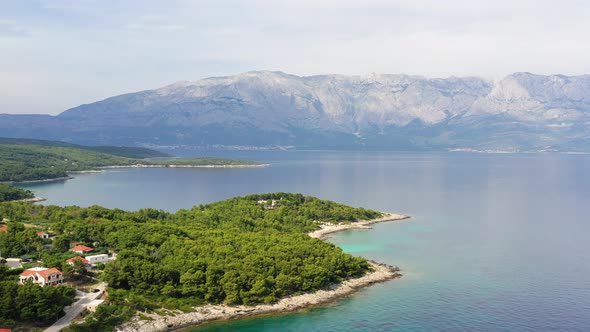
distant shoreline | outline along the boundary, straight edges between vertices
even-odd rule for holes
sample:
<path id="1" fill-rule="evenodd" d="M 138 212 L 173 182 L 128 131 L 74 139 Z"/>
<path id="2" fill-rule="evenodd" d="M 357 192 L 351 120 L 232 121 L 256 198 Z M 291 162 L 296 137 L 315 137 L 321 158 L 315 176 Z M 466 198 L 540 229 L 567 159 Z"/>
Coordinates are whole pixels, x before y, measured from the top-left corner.
<path id="1" fill-rule="evenodd" d="M 309 293 L 283 298 L 273 304 L 264 304 L 253 306 L 208 305 L 196 307 L 194 312 L 185 313 L 175 312 L 174 316 L 160 316 L 156 314 L 142 314 L 146 316 L 150 316 L 151 320 L 140 319 L 138 314 L 128 322 L 116 328 L 115 331 L 124 332 L 155 332 L 174 331 L 195 326 L 212 321 L 236 319 L 246 317 L 298 311 L 319 305 L 330 303 L 341 298 L 352 294 L 365 287 L 400 277 L 399 268 L 369 260 L 369 265 L 373 269 L 361 277 L 348 279 L 338 284 L 333 285 L 328 288 Z M 368 225 L 381 222 L 405 220 L 411 217 L 406 215 L 387 213 L 382 217 L 366 221 L 360 221 L 350 224 L 325 225 L 319 230 L 307 234 L 311 237 L 325 240 L 325 235 L 336 232 L 349 229 L 371 229 Z"/>
<path id="2" fill-rule="evenodd" d="M 132 168 L 248 168 L 269 167 L 271 164 L 254 164 L 250 165 L 246 164 L 226 165 L 180 165 L 170 164 L 162 165 L 140 164 L 136 164 L 134 165 L 118 165 L 97 167 L 97 169 L 109 169 Z"/>
<path id="3" fill-rule="evenodd" d="M 69 180 L 75 178 L 71 176 L 64 176 L 66 177 L 62 177 L 47 179 L 34 180 L 16 181 L 10 181 L 0 182 L 0 183 L 15 184 L 24 184 L 37 183 L 41 183 L 56 182 Z"/>
<path id="4" fill-rule="evenodd" d="M 18 181 L 10 181 L 0 182 L 0 184 L 4 183 L 9 184 L 21 184 L 44 183 L 64 181 L 74 179 L 74 177 L 68 174 L 72 174 L 102 173 L 105 170 L 114 169 L 137 168 L 250 168 L 269 167 L 271 164 L 255 164 L 249 165 L 245 164 L 229 165 L 176 165 L 172 164 L 160 165 L 136 164 L 134 165 L 124 165 L 102 166 L 92 170 L 71 171 L 67 171 L 68 176 L 48 179 Z"/>

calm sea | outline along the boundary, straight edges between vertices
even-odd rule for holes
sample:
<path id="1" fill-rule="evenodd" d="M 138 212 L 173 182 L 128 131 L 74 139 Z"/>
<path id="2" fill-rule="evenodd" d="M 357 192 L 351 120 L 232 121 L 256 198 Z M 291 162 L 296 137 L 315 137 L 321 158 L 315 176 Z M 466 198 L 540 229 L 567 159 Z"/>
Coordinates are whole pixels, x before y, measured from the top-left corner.
<path id="1" fill-rule="evenodd" d="M 207 324 L 191 331 L 570 331 L 590 331 L 590 156 L 549 154 L 439 154 L 356 152 L 242 152 L 215 154 L 272 163 L 271 167 L 259 169 L 144 169 L 114 170 L 99 174 L 80 174 L 72 181 L 26 186 L 47 199 L 47 204 L 88 206 L 94 204 L 127 209 L 154 207 L 172 211 L 248 193 L 281 191 L 300 192 L 352 205 L 413 215 L 409 221 L 379 224 L 369 231 L 349 231 L 333 235 L 331 241 L 348 252 L 402 267 L 404 278 L 371 287 L 329 306 L 300 313 Z"/>

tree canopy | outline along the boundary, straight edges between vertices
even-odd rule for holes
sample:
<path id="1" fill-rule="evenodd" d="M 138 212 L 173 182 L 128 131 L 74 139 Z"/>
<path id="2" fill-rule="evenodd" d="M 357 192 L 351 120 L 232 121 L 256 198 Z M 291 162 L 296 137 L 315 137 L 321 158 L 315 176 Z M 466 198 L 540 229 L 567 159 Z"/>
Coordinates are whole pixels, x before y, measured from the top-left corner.
<path id="1" fill-rule="evenodd" d="M 109 300 L 111 304 L 123 305 L 134 309 L 185 308 L 204 303 L 244 304 L 271 303 L 282 297 L 320 289 L 348 278 L 363 275 L 370 267 L 365 259 L 347 254 L 332 244 L 311 238 L 306 233 L 318 228 L 320 224 L 328 222 L 352 222 L 380 217 L 382 213 L 361 208 L 356 208 L 300 194 L 272 193 L 238 197 L 171 213 L 149 208 L 132 212 L 95 206 L 86 208 L 45 206 L 22 203 L 0 203 L 0 214 L 17 221 L 49 225 L 55 234 L 53 251 L 44 254 L 44 260 L 50 260 L 52 255 L 62 260 L 65 243 L 74 241 L 117 252 L 117 260 L 107 263 L 101 278 L 109 284 Z M 1 239 L 12 239 L 27 230 L 19 229 Z M 18 250 L 8 246 L 6 250 Z"/>

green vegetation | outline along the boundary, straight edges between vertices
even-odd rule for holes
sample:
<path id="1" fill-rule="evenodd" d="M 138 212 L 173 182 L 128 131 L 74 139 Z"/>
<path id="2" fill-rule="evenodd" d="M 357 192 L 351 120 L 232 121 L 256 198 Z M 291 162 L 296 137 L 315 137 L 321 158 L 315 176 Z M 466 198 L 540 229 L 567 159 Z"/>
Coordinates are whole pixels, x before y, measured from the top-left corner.
<path id="1" fill-rule="evenodd" d="M 28 199 L 34 197 L 34 195 L 31 191 L 27 190 L 17 187 L 5 184 L 0 184 L 0 202 Z"/>
<path id="2" fill-rule="evenodd" d="M 89 170 L 101 167 L 117 165 L 124 166 L 140 164 L 151 165 L 164 165 L 181 163 L 183 165 L 251 165 L 256 163 L 243 161 L 213 158 L 203 158 L 163 160 L 147 160 L 130 158 L 73 147 L 52 146 L 48 145 L 0 144 L 0 182 L 15 182 L 54 179 L 68 176 L 66 172 Z M 138 150 L 135 148 L 104 147 L 104 151 L 112 152 L 116 150 L 122 151 L 126 149 Z M 127 155 L 133 155 L 130 151 Z"/>
<path id="3" fill-rule="evenodd" d="M 1 264 L 0 267 L 0 326 L 9 326 L 14 327 L 17 322 L 31 322 L 45 324 L 53 322 L 58 318 L 63 315 L 63 308 L 73 302 L 75 295 L 75 290 L 70 287 L 61 285 L 57 287 L 42 287 L 38 285 L 30 283 L 22 285 L 17 284 L 18 274 L 14 274 Z"/>
<path id="4" fill-rule="evenodd" d="M 52 141 L 36 139 L 18 138 L 4 138 L 0 137 L 0 144 L 5 145 L 31 145 L 44 146 L 59 147 L 74 148 L 110 154 L 123 157 L 140 159 L 147 158 L 167 157 L 171 157 L 170 155 L 162 152 L 146 148 L 136 147 L 101 146 L 86 146 L 58 141 Z"/>
<path id="5" fill-rule="evenodd" d="M 74 148 L 44 146 L 22 145 L 0 145 L 0 181 L 20 181 L 49 179 L 63 177 L 67 176 L 65 171 L 76 171 L 92 169 L 99 166 L 116 165 L 130 165 L 136 163 L 136 160 L 112 155 Z"/>
<path id="6" fill-rule="evenodd" d="M 348 278 L 362 275 L 370 268 L 364 258 L 351 256 L 332 244 L 311 238 L 305 233 L 317 229 L 322 222 L 352 222 L 380 217 L 381 212 L 351 207 L 299 194 L 275 193 L 234 198 L 173 213 L 152 209 L 143 209 L 133 212 L 94 206 L 88 208 L 45 206 L 14 202 L 0 204 L 0 215 L 19 223 L 25 222 L 40 225 L 49 225 L 57 236 L 53 239 L 54 249 L 40 253 L 44 262 L 63 261 L 67 250 L 63 243 L 74 241 L 117 252 L 117 260 L 107 263 L 101 278 L 108 283 L 108 304 L 98 313 L 87 318 L 84 324 L 72 327 L 69 331 L 89 331 L 102 325 L 101 331 L 120 323 L 131 315 L 132 310 L 154 310 L 158 308 L 189 310 L 192 306 L 209 303 L 244 304 L 271 303 L 282 297 L 318 290 Z M 13 248 L 18 241 L 15 237 L 26 230 L 11 230 L 15 236 L 0 238 L 1 243 L 9 242 L 4 249 L 19 254 L 26 251 Z M 29 248 L 26 253 L 35 254 L 35 249 Z"/>

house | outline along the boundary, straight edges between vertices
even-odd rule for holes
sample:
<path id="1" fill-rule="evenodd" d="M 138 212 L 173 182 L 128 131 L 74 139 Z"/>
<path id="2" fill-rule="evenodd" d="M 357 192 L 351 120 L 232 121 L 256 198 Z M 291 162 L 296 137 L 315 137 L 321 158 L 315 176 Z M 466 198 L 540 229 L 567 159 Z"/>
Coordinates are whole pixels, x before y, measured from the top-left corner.
<path id="1" fill-rule="evenodd" d="M 8 232 L 8 227 L 6 226 L 0 226 L 0 232 Z"/>
<path id="2" fill-rule="evenodd" d="M 0 328 L 0 332 L 11 332 L 12 330 L 8 328 Z"/>
<path id="3" fill-rule="evenodd" d="M 49 234 L 48 234 L 43 231 L 39 231 L 41 232 L 37 232 L 37 234 L 40 238 L 44 239 L 48 239 L 49 238 Z"/>
<path id="4" fill-rule="evenodd" d="M 71 258 L 67 260 L 66 259 L 66 263 L 70 265 L 74 265 L 74 262 L 77 260 L 79 260 L 86 265 L 90 265 L 90 262 L 85 258 L 80 256 L 76 256 Z"/>
<path id="5" fill-rule="evenodd" d="M 55 286 L 63 283 L 63 276 L 62 272 L 55 268 L 34 267 L 36 268 L 26 269 L 20 276 L 19 283 L 23 284 L 27 282 L 28 280 L 32 280 L 33 283 L 38 284 L 42 287 L 48 285 Z"/>
<path id="6" fill-rule="evenodd" d="M 89 261 L 91 265 L 95 265 L 101 263 L 107 263 L 109 260 L 109 258 L 107 254 L 97 254 L 99 255 L 86 256 L 86 259 Z"/>
<path id="7" fill-rule="evenodd" d="M 95 249 L 79 244 L 69 250 L 80 254 L 83 254 L 91 252 Z"/>

